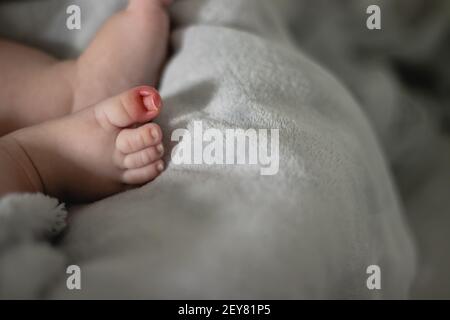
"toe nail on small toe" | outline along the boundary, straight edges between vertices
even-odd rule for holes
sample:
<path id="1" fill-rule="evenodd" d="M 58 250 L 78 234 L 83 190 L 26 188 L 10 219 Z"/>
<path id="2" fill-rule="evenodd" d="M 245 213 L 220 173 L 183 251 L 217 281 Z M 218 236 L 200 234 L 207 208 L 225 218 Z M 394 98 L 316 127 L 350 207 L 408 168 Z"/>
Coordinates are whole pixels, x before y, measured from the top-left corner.
<path id="1" fill-rule="evenodd" d="M 159 137 L 159 133 L 157 129 L 153 129 L 152 128 L 151 133 L 153 137 L 153 138 L 158 139 Z"/>
<path id="2" fill-rule="evenodd" d="M 160 163 L 158 163 L 157 167 L 158 171 L 163 171 L 164 169 L 164 165 L 161 161 Z"/>
<path id="3" fill-rule="evenodd" d="M 159 153 L 162 154 L 164 152 L 164 148 L 162 144 L 159 144 L 156 148 Z"/>

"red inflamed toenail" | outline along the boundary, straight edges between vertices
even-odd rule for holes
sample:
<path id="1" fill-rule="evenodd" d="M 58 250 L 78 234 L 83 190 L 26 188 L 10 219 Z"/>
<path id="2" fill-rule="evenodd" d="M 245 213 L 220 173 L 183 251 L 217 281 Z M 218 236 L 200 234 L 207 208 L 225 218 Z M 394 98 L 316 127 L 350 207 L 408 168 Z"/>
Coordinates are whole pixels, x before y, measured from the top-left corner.
<path id="1" fill-rule="evenodd" d="M 142 97 L 150 96 L 151 92 L 152 91 L 146 90 L 140 90 L 139 93 Z"/>
<path id="2" fill-rule="evenodd" d="M 152 96 L 152 101 L 154 106 L 158 109 L 161 107 L 161 99 L 158 93 L 155 92 Z"/>
<path id="3" fill-rule="evenodd" d="M 153 104 L 152 98 L 149 96 L 147 96 L 143 98 L 143 102 L 146 108 L 150 111 L 156 111 L 157 109 Z"/>
<path id="4" fill-rule="evenodd" d="M 160 98 L 158 93 L 143 90 L 139 92 L 143 98 L 143 102 L 145 106 L 149 111 L 153 111 L 158 110 L 161 106 L 161 98 Z"/>

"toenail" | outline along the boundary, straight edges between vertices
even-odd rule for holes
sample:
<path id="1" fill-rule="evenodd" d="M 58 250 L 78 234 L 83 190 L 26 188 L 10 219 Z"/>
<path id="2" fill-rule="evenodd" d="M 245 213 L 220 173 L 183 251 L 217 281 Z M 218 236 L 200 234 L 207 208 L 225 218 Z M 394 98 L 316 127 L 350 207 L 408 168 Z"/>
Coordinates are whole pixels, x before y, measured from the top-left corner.
<path id="1" fill-rule="evenodd" d="M 164 148 L 162 144 L 159 144 L 156 148 L 159 153 L 162 154 L 164 152 Z"/>
<path id="2" fill-rule="evenodd" d="M 152 95 L 152 99 L 153 105 L 156 109 L 159 109 L 161 106 L 161 99 L 158 93 L 156 93 Z"/>
<path id="3" fill-rule="evenodd" d="M 154 99 L 150 96 L 146 96 L 143 98 L 143 102 L 146 108 L 150 111 L 154 111 L 158 110 L 158 108 L 154 103 Z"/>
<path id="4" fill-rule="evenodd" d="M 159 131 L 157 129 L 153 129 L 152 128 L 151 133 L 153 137 L 153 138 L 158 139 L 159 137 Z"/>
<path id="5" fill-rule="evenodd" d="M 158 162 L 157 169 L 159 171 L 163 171 L 164 169 L 164 165 L 161 161 L 159 164 Z"/>

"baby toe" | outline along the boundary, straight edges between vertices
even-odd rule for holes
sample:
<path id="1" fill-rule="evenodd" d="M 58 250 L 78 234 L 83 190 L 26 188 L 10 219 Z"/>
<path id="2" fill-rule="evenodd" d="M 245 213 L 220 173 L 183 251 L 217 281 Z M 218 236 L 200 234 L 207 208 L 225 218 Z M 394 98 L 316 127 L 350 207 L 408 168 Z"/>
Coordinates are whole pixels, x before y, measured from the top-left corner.
<path id="1" fill-rule="evenodd" d="M 146 183 L 156 178 L 164 169 L 164 162 L 161 160 L 157 160 L 159 161 L 154 162 L 149 165 L 140 168 L 134 169 L 124 170 L 122 178 L 123 183 L 128 184 L 132 184 L 137 185 Z"/>
<path id="2" fill-rule="evenodd" d="M 159 144 L 158 146 L 154 147 L 150 147 L 137 152 L 126 155 L 123 160 L 124 165 L 123 166 L 128 169 L 140 168 L 148 165 L 158 160 L 163 156 L 164 150 L 163 145 Z"/>
<path id="3" fill-rule="evenodd" d="M 161 143 L 162 137 L 162 133 L 161 129 L 157 124 L 153 123 L 148 123 L 138 128 L 130 129 L 123 129 L 118 135 L 116 141 L 116 148 L 123 153 L 128 154 L 137 152 L 151 146 L 155 146 Z"/>

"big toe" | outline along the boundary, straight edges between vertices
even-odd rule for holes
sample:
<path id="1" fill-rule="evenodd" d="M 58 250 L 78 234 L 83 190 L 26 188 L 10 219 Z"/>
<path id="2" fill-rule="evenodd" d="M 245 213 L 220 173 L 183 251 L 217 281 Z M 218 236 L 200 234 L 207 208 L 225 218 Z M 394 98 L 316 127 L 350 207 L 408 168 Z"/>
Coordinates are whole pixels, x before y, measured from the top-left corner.
<path id="1" fill-rule="evenodd" d="M 159 94 L 156 89 L 148 86 L 140 86 L 127 91 L 119 95 L 106 100 L 98 104 L 95 108 L 96 117 L 100 124 L 105 128 L 125 128 L 136 124 L 140 124 L 150 121 L 158 116 L 162 106 L 162 101 Z"/>

